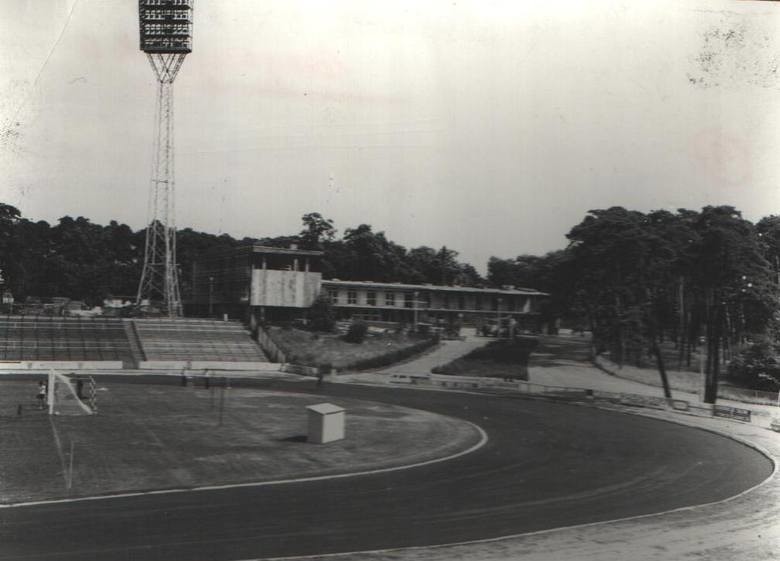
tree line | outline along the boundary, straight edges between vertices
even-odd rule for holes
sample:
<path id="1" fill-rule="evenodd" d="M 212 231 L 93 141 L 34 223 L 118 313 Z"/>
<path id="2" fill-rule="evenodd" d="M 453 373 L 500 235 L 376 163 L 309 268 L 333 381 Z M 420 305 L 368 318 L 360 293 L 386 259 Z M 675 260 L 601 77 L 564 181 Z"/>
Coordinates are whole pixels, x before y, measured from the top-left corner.
<path id="1" fill-rule="evenodd" d="M 594 210 L 568 232 L 569 247 L 541 256 L 521 255 L 514 259 L 490 258 L 488 280 L 494 284 L 532 285 L 551 294 L 544 311 L 550 325 L 561 318 L 576 327 L 590 329 L 595 352 L 609 352 L 614 362 L 639 364 L 651 358 L 660 373 L 666 395 L 671 396 L 665 374 L 670 356 L 661 349 L 671 346 L 675 352 L 672 368 L 691 367 L 695 353 L 705 358 L 705 401 L 714 403 L 719 376 L 728 361 L 732 376 L 747 384 L 768 389 L 774 386 L 771 377 L 779 374 L 774 359 L 777 338 L 778 286 L 780 279 L 780 217 L 768 216 L 754 225 L 731 206 L 708 206 L 697 212 L 689 210 L 640 212 L 618 207 Z"/>
<path id="2" fill-rule="evenodd" d="M 60 296 L 83 301 L 90 305 L 100 305 L 106 297 L 133 298 L 136 293 L 143 263 L 145 229 L 135 231 L 127 225 L 112 221 L 107 225 L 98 225 L 83 217 L 62 217 L 55 225 L 26 218 L 13 206 L 0 203 L 0 267 L 7 287 L 19 302 L 30 296 L 46 298 Z M 375 232 L 367 223 L 346 229 L 340 238 L 332 221 L 315 212 L 302 216 L 302 230 L 295 234 L 271 238 L 235 238 L 227 234 L 215 235 L 186 228 L 177 231 L 177 252 L 182 296 L 185 302 L 191 293 L 191 274 L 193 262 L 206 251 L 221 249 L 227 250 L 251 243 L 282 247 L 296 244 L 303 249 L 323 250 L 323 275 L 328 278 L 393 282 L 480 285 L 486 283 L 473 266 L 459 261 L 457 251 L 444 247 L 437 249 L 425 246 L 408 249 L 388 239 L 384 232 Z"/>
<path id="3" fill-rule="evenodd" d="M 594 352 L 607 352 L 618 364 L 654 361 L 668 394 L 665 369 L 691 367 L 697 357 L 706 356 L 706 400 L 713 401 L 720 373 L 728 362 L 733 376 L 751 386 L 772 389 L 771 375 L 780 379 L 780 367 L 774 363 L 780 278 L 780 217 L 770 215 L 753 224 L 731 206 L 708 206 L 699 211 L 686 210 L 641 212 L 618 207 L 592 210 L 567 233 L 568 247 L 542 255 L 520 255 L 513 259 L 490 258 L 487 278 L 482 278 L 472 265 L 459 261 L 456 250 L 423 246 L 407 249 L 365 223 L 338 233 L 333 222 L 316 212 L 303 215 L 300 232 L 273 238 L 236 238 L 183 229 L 176 234 L 182 296 L 186 300 L 191 292 L 191 266 L 198 256 L 214 248 L 231 249 L 250 242 L 289 248 L 290 244 L 323 251 L 323 277 L 350 280 L 500 287 L 508 285 L 538 289 L 550 294 L 541 311 L 550 327 L 562 321 L 570 327 L 591 330 Z M 62 217 L 55 225 L 23 218 L 16 207 L 0 203 L 0 267 L 7 287 L 21 301 L 27 296 L 64 296 L 96 305 L 108 296 L 133 298 L 142 267 L 145 231 L 112 221 L 107 226 L 97 225 L 84 218 Z"/>

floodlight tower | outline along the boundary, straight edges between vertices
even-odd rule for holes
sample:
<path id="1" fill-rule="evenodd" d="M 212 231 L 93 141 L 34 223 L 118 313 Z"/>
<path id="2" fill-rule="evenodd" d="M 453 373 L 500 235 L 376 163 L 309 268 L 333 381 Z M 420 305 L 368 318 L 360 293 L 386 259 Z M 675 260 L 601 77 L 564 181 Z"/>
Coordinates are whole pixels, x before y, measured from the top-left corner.
<path id="1" fill-rule="evenodd" d="M 182 316 L 182 306 L 179 288 L 176 255 L 174 141 L 174 107 L 173 84 L 186 56 L 192 49 L 193 0 L 139 0 L 140 48 L 147 56 L 158 82 L 154 147 L 154 162 L 149 195 L 149 221 L 146 232 L 144 263 L 137 296 L 137 306 L 144 301 L 159 302 L 169 317 Z"/>

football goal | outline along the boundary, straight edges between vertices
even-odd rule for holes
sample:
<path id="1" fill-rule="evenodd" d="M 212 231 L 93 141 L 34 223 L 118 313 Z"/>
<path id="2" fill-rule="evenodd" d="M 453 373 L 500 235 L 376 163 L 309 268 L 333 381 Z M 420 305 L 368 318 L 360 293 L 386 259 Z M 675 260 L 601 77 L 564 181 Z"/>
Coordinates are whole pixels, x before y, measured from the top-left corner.
<path id="1" fill-rule="evenodd" d="M 48 406 L 50 415 L 89 415 L 93 414 L 93 409 L 91 408 L 80 399 L 77 392 L 74 388 L 73 383 L 67 376 L 50 369 L 48 380 Z"/>

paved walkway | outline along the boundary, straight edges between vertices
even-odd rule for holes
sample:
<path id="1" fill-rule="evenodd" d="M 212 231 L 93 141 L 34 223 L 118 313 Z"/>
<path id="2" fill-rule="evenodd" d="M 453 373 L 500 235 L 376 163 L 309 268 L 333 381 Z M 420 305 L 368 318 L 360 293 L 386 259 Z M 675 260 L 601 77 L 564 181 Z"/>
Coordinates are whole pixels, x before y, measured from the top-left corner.
<path id="1" fill-rule="evenodd" d="M 560 337 L 560 342 L 568 345 L 566 351 L 560 353 L 567 358 L 559 358 L 551 354 L 538 356 L 533 356 L 529 372 L 529 380 L 533 383 L 545 385 L 587 389 L 663 397 L 663 391 L 660 385 L 647 384 L 611 375 L 596 367 L 591 362 L 582 360 L 587 354 L 587 348 L 584 344 L 580 345 L 584 351 L 576 349 L 578 338 Z M 772 417 L 780 417 L 780 410 L 777 406 L 749 404 L 729 399 L 719 398 L 717 404 L 749 409 L 754 413 L 754 422 L 765 427 L 770 424 Z M 701 396 L 696 392 L 672 388 L 672 398 L 700 404 Z M 649 369 L 645 372 L 650 376 L 658 377 L 657 373 Z M 658 384 L 654 377 L 651 384 Z"/>
<path id="2" fill-rule="evenodd" d="M 611 392 L 663 397 L 661 386 L 626 379 L 611 375 L 596 367 L 590 361 L 587 341 L 575 336 L 562 336 L 557 338 L 546 338 L 544 348 L 532 355 L 529 367 L 529 382 L 542 385 L 589 389 Z M 384 383 L 389 381 L 389 375 L 396 374 L 427 376 L 433 368 L 451 361 L 485 344 L 491 340 L 468 332 L 463 340 L 442 342 L 440 346 L 428 353 L 406 362 L 370 372 L 339 375 L 334 381 L 343 382 Z M 774 406 L 750 404 L 720 398 L 717 403 L 734 407 L 751 409 L 755 416 L 754 422 L 762 426 L 768 426 L 773 416 L 780 417 L 780 410 Z M 694 403 L 700 403 L 700 396 L 695 392 L 673 388 L 672 394 L 673 398 Z"/>

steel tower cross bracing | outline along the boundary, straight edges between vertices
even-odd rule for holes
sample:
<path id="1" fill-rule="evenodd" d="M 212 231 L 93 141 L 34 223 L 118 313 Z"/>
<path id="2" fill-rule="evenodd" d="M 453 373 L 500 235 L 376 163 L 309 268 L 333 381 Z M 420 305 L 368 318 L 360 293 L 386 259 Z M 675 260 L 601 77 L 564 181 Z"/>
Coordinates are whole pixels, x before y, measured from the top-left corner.
<path id="1" fill-rule="evenodd" d="M 145 242 L 144 261 L 136 302 L 140 306 L 146 301 L 158 307 L 170 317 L 182 316 L 182 304 L 179 287 L 176 254 L 175 202 L 174 102 L 173 84 L 186 56 L 191 50 L 192 20 L 192 0 L 139 0 L 141 48 L 146 54 L 158 83 L 157 94 L 153 168 L 149 192 L 148 223 Z"/>

